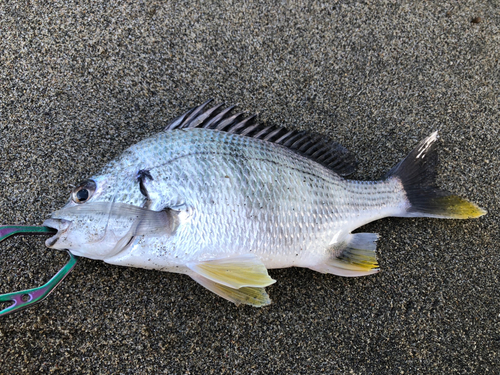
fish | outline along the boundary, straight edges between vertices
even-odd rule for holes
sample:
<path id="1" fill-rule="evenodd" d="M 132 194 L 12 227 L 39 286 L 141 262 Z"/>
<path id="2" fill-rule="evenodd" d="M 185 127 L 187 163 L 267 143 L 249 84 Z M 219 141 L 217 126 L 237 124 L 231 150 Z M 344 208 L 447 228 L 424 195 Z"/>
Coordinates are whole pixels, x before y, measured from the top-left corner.
<path id="1" fill-rule="evenodd" d="M 358 228 L 370 222 L 387 217 L 419 217 L 465 219 L 481 217 L 486 211 L 465 199 L 438 188 L 436 184 L 437 148 L 438 133 L 434 132 L 421 142 L 379 181 L 359 181 L 346 178 L 356 170 L 356 159 L 345 147 L 320 135 L 259 123 L 254 116 L 233 112 L 234 107 L 224 108 L 223 104 L 211 106 L 209 100 L 175 119 L 161 132 L 130 147 L 95 175 L 78 184 L 72 191 L 67 204 L 52 214 L 42 225 L 58 230 L 56 234 L 45 242 L 50 249 L 66 249 L 74 255 L 102 261 L 110 264 L 186 274 L 205 288 L 234 303 L 261 307 L 272 303 L 265 288 L 276 282 L 268 273 L 268 269 L 301 267 L 324 273 L 347 277 L 371 275 L 380 271 L 376 254 L 378 233 L 352 233 Z"/>

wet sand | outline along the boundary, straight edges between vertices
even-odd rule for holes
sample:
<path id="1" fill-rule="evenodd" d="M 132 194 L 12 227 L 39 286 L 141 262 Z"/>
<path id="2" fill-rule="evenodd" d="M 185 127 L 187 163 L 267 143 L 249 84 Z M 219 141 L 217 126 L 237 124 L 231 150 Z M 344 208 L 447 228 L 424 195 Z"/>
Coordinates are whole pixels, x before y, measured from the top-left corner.
<path id="1" fill-rule="evenodd" d="M 381 272 L 371 277 L 348 279 L 301 269 L 270 270 L 277 283 L 267 289 L 274 304 L 266 308 L 237 307 L 209 292 L 186 276 L 113 266 L 81 258 L 73 272 L 48 299 L 35 307 L 0 320 L 0 373 L 126 374 L 131 373 L 205 374 L 316 373 L 341 374 L 494 374 L 500 369 L 499 239 L 499 200 L 500 4 L 480 1 L 406 2 L 402 6 L 376 2 L 311 4 L 307 1 L 239 5 L 226 2 L 109 1 L 98 4 L 77 1 L 29 3 L 7 0 L 0 3 L 0 223 L 39 224 L 67 201 L 71 185 L 94 173 L 130 145 L 161 130 L 169 120 L 210 98 L 239 106 L 240 110 L 256 113 L 266 123 L 321 133 L 343 144 L 355 154 L 360 165 L 353 179 L 377 179 L 399 161 L 422 139 L 437 129 L 440 133 L 439 186 L 469 199 L 490 211 L 488 215 L 477 220 L 385 219 L 366 225 L 361 231 L 379 233 L 378 254 Z M 67 255 L 45 248 L 42 238 L 21 237 L 0 244 L 0 294 L 42 285 L 66 262 Z"/>

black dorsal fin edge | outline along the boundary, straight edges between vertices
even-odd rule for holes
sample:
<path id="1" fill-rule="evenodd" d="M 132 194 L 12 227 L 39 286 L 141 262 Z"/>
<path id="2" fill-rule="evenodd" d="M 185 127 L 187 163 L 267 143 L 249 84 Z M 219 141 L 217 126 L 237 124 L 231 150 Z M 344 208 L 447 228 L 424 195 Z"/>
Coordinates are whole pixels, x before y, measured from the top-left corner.
<path id="1" fill-rule="evenodd" d="M 270 142 L 286 147 L 295 152 L 319 163 L 342 176 L 351 175 L 356 169 L 356 161 L 353 155 L 343 146 L 320 135 L 303 131 L 289 130 L 276 126 L 267 126 L 256 121 L 256 115 L 246 116 L 243 112 L 232 115 L 233 106 L 225 108 L 223 103 L 211 107 L 207 105 L 212 102 L 212 98 L 199 106 L 193 108 L 169 123 L 164 130 L 169 131 L 177 129 L 196 128 L 202 128 L 213 129 L 233 134 L 237 134 Z"/>

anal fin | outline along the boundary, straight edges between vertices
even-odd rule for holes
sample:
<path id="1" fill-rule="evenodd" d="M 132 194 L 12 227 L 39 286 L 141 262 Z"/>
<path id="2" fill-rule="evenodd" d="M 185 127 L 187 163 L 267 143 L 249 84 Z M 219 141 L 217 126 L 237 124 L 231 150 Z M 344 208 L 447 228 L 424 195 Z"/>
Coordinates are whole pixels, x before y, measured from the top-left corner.
<path id="1" fill-rule="evenodd" d="M 378 234 L 374 233 L 357 233 L 348 235 L 342 249 L 336 251 L 337 255 L 334 255 L 325 262 L 309 268 L 319 272 L 335 274 L 339 276 L 352 277 L 364 276 L 379 272 L 378 263 L 376 257 L 376 242 L 378 239 Z"/>
<path id="2" fill-rule="evenodd" d="M 276 281 L 270 277 L 264 264 L 254 255 L 250 254 L 234 257 L 210 260 L 199 262 L 191 262 L 186 266 L 196 273 L 208 279 L 231 288 L 238 289 L 244 287 L 256 287 L 261 288 L 272 284 Z"/>
<path id="3" fill-rule="evenodd" d="M 191 274 L 190 276 L 198 283 L 219 296 L 236 304 L 236 305 L 245 304 L 256 307 L 260 307 L 268 305 L 272 302 L 270 299 L 264 288 L 254 287 L 242 287 L 238 289 L 233 288 L 217 283 L 198 274 Z"/>

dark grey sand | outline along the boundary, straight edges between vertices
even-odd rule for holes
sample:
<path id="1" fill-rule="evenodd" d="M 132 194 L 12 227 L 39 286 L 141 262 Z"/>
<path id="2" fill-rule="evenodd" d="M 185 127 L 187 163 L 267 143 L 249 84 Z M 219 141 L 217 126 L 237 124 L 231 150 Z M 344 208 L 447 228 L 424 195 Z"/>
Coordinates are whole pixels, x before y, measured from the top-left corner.
<path id="1" fill-rule="evenodd" d="M 377 179 L 433 130 L 440 130 L 440 186 L 468 198 L 489 210 L 489 214 L 477 220 L 386 219 L 370 224 L 361 230 L 380 233 L 378 252 L 382 272 L 371 277 L 348 279 L 301 269 L 271 270 L 270 275 L 279 281 L 268 289 L 274 304 L 260 309 L 230 304 L 181 275 L 113 266 L 81 258 L 75 270 L 48 299 L 34 308 L 0 319 L 0 373 L 64 373 L 119 374 L 138 373 L 219 374 L 279 373 L 378 374 L 491 374 L 500 372 L 499 234 L 500 8 L 498 1 L 407 2 L 403 5 L 372 2 L 279 2 L 245 6 L 226 2 L 101 1 L 5 1 L 0 1 L 0 223 L 39 224 L 66 201 L 71 185 L 99 170 L 105 163 L 136 142 L 161 130 L 170 119 L 209 98 L 237 105 L 243 110 L 259 114 L 262 121 L 295 129 L 308 129 L 334 138 L 355 153 L 360 164 L 354 179 Z M 46 249 L 41 238 L 23 237 L 0 244 L 0 293 L 38 286 L 48 280 L 67 260 L 66 254 Z"/>

